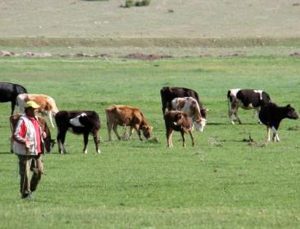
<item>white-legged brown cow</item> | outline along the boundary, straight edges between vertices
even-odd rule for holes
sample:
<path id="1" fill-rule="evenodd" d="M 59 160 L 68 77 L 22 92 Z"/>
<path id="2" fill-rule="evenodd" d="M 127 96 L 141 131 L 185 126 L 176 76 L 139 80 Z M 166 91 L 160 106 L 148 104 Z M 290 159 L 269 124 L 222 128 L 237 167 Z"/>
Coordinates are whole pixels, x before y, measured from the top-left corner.
<path id="1" fill-rule="evenodd" d="M 17 97 L 17 103 L 19 107 L 20 112 L 23 113 L 25 108 L 25 105 L 27 101 L 33 101 L 37 103 L 40 107 L 38 110 L 43 115 L 47 115 L 52 126 L 53 128 L 54 126 L 52 118 L 53 117 L 54 117 L 58 111 L 58 109 L 56 105 L 55 100 L 51 97 L 47 95 L 41 94 L 30 94 L 22 93 L 24 94 L 19 94 Z"/>
<path id="2" fill-rule="evenodd" d="M 191 118 L 189 118 L 187 114 L 183 112 L 179 111 L 167 111 L 164 116 L 165 125 L 166 131 L 167 143 L 167 147 L 173 147 L 172 139 L 172 135 L 174 131 L 179 131 L 181 134 L 183 143 L 183 147 L 185 147 L 185 139 L 184 135 L 185 133 L 189 133 L 192 142 L 192 146 L 194 146 L 194 138 L 192 134 L 192 128 L 193 124 Z"/>
<path id="3" fill-rule="evenodd" d="M 206 124 L 206 119 L 201 116 L 200 108 L 198 103 L 197 100 L 192 97 L 183 97 L 179 98 L 176 98 L 171 101 L 172 110 L 176 110 L 184 112 L 192 119 L 196 130 L 201 132 L 203 131 Z"/>
<path id="4" fill-rule="evenodd" d="M 272 139 L 274 141 L 279 142 L 280 140 L 278 134 L 278 130 L 280 123 L 284 118 L 293 119 L 297 119 L 300 117 L 299 116 L 293 107 L 289 105 L 281 107 L 282 106 L 278 106 L 274 103 L 269 103 L 267 104 L 262 106 L 260 111 L 259 114 L 259 118 L 262 123 L 267 126 L 267 141 L 271 141 L 271 131 L 273 132 Z"/>
<path id="5" fill-rule="evenodd" d="M 42 138 L 43 147 L 42 150 L 44 153 L 44 146 L 46 151 L 49 154 L 55 143 L 55 140 L 51 139 L 51 133 L 49 128 L 48 127 L 47 122 L 43 118 L 38 116 L 37 119 L 40 125 L 41 129 L 41 131 L 45 133 L 45 138 Z M 21 114 L 13 114 L 15 115 L 11 115 L 9 119 L 11 132 L 12 133 L 11 142 L 11 152 L 13 152 L 13 135 L 16 129 L 17 125 L 18 122 L 21 116 Z"/>
<path id="6" fill-rule="evenodd" d="M 162 109 L 163 115 L 167 110 L 171 110 L 171 102 L 174 98 L 181 97 L 192 97 L 197 100 L 198 103 L 200 108 L 201 116 L 206 119 L 206 115 L 207 111 L 204 107 L 202 103 L 199 98 L 199 96 L 197 92 L 191 89 L 182 87 L 163 87 L 160 91 L 162 105 Z"/>
<path id="7" fill-rule="evenodd" d="M 129 139 L 134 129 L 137 131 L 140 140 L 142 140 L 141 133 L 142 132 L 145 138 L 148 139 L 150 138 L 152 130 L 153 129 L 149 124 L 144 115 L 139 108 L 134 107 L 125 105 L 114 105 L 105 109 L 107 122 L 107 126 L 109 139 L 110 142 L 112 140 L 111 135 L 111 130 L 113 130 L 119 140 L 121 139 L 120 135 L 118 134 L 117 129 L 118 125 L 125 127 L 125 129 L 128 125 L 130 128 Z"/>
<path id="8" fill-rule="evenodd" d="M 269 94 L 262 90 L 246 89 L 231 89 L 227 91 L 228 107 L 228 112 L 229 120 L 230 118 L 232 124 L 235 124 L 235 120 L 237 120 L 240 125 L 241 121 L 237 114 L 238 110 L 239 106 L 240 107 L 247 110 L 250 109 L 255 109 L 255 114 L 257 115 L 262 105 L 266 104 L 271 101 Z"/>
<path id="9" fill-rule="evenodd" d="M 88 136 L 92 133 L 97 153 L 100 153 L 98 132 L 100 128 L 100 119 L 98 114 L 94 111 L 60 111 L 55 115 L 55 119 L 57 127 L 57 139 L 58 149 L 60 154 L 66 153 L 66 150 L 64 144 L 67 131 L 70 130 L 75 134 L 83 134 L 84 140 L 84 144 L 83 153 L 87 153 Z"/>

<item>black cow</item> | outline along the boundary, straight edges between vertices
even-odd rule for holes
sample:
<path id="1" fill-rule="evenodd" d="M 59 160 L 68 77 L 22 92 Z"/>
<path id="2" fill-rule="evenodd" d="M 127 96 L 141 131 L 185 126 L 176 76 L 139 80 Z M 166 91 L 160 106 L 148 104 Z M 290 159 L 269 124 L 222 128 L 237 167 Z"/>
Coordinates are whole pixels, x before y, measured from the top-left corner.
<path id="1" fill-rule="evenodd" d="M 270 135 L 271 129 L 273 133 L 272 140 L 275 141 L 280 141 L 278 134 L 278 129 L 281 121 L 285 118 L 294 119 L 298 119 L 299 117 L 297 113 L 293 107 L 289 105 L 291 104 L 282 107 L 278 106 L 274 103 L 269 103 L 267 104 L 262 106 L 259 113 L 259 118 L 261 122 L 267 126 L 267 141 L 271 141 L 271 137 Z"/>
<path id="2" fill-rule="evenodd" d="M 57 133 L 57 137 L 58 149 L 60 154 L 66 153 L 64 145 L 66 133 L 69 129 L 75 134 L 83 134 L 84 138 L 84 146 L 83 151 L 86 155 L 87 151 L 88 137 L 92 133 L 97 153 L 100 153 L 98 132 L 100 128 L 100 119 L 98 114 L 94 111 L 60 111 L 55 115 L 55 119 L 58 131 Z"/>
<path id="3" fill-rule="evenodd" d="M 18 95 L 23 93 L 27 93 L 27 90 L 22 86 L 17 84 L 5 82 L 0 82 L 0 102 L 11 102 L 11 116 L 14 112 L 14 111 L 16 103 L 16 99 Z"/>
<path id="4" fill-rule="evenodd" d="M 260 107 L 264 104 L 266 104 L 271 101 L 269 94 L 262 90 L 246 89 L 231 89 L 227 91 L 228 107 L 228 112 L 229 120 L 230 118 L 232 124 L 235 124 L 234 120 L 237 120 L 241 125 L 241 121 L 237 114 L 239 106 L 240 107 L 244 109 L 254 109 L 256 110 L 256 114 L 258 114 Z"/>
<path id="5" fill-rule="evenodd" d="M 206 119 L 206 111 L 207 111 L 204 107 L 202 103 L 201 103 L 197 92 L 191 89 L 180 87 L 163 87 L 160 91 L 162 105 L 162 109 L 163 115 L 166 111 L 166 109 L 171 110 L 172 108 L 171 103 L 174 98 L 181 97 L 192 97 L 196 99 L 200 107 L 201 116 Z"/>
<path id="6" fill-rule="evenodd" d="M 182 137 L 183 145 L 185 148 L 185 139 L 184 134 L 188 132 L 190 136 L 192 141 L 192 146 L 194 146 L 194 139 L 192 134 L 192 130 L 193 124 L 191 117 L 190 119 L 187 114 L 181 111 L 167 111 L 164 115 L 165 124 L 167 141 L 167 146 L 169 147 L 173 147 L 172 139 L 172 135 L 174 131 L 178 131 L 180 132 Z"/>

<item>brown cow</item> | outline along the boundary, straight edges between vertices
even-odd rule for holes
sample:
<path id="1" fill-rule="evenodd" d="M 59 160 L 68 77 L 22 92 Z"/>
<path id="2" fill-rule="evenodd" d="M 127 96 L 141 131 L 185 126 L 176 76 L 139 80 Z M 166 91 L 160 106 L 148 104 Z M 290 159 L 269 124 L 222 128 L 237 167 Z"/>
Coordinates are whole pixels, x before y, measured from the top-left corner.
<path id="1" fill-rule="evenodd" d="M 117 131 L 117 126 L 119 125 L 125 127 L 125 129 L 128 125 L 130 128 L 129 139 L 132 134 L 134 128 L 137 132 L 140 140 L 142 140 L 141 134 L 141 130 L 142 131 L 145 138 L 148 139 L 150 138 L 152 130 L 153 129 L 149 124 L 142 113 L 139 108 L 129 106 L 125 105 L 114 105 L 105 109 L 107 121 L 107 125 L 108 131 L 109 141 L 111 141 L 111 130 L 113 129 L 116 135 L 119 140 L 121 139 Z"/>
<path id="2" fill-rule="evenodd" d="M 37 118 L 42 130 L 46 135 L 46 136 L 43 140 L 43 146 L 44 146 L 47 153 L 51 153 L 50 152 L 53 147 L 55 143 L 55 140 L 51 139 L 51 133 L 46 122 L 43 118 L 38 116 Z M 10 124 L 10 127 L 12 135 L 14 134 L 17 124 L 21 116 L 21 114 L 15 114 L 11 116 L 10 116 L 9 120 Z M 13 154 L 13 137 L 11 137 L 11 151 Z"/>
<path id="3" fill-rule="evenodd" d="M 167 111 L 164 116 L 166 130 L 167 144 L 168 147 L 173 147 L 172 138 L 173 131 L 179 131 L 181 134 L 183 142 L 183 147 L 185 147 L 185 139 L 184 134 L 188 132 L 190 136 L 192 141 L 192 146 L 194 146 L 194 139 L 192 133 L 192 128 L 193 124 L 191 118 L 189 118 L 187 114 L 183 112 L 179 111 Z"/>
<path id="4" fill-rule="evenodd" d="M 184 112 L 188 114 L 188 117 L 192 118 L 193 122 L 194 125 L 196 130 L 199 131 L 203 132 L 204 128 L 206 124 L 206 119 L 201 116 L 201 112 L 197 100 L 192 97 L 176 97 L 178 98 L 174 98 L 171 103 L 171 106 L 173 110 L 178 110 Z"/>
<path id="5" fill-rule="evenodd" d="M 22 93 L 24 94 L 19 94 L 17 97 L 17 103 L 19 107 L 20 112 L 23 113 L 25 108 L 25 105 L 27 101 L 33 101 L 37 103 L 40 106 L 39 111 L 41 114 L 48 115 L 49 120 L 53 128 L 54 126 L 52 119 L 59 110 L 58 109 L 56 105 L 55 100 L 51 97 L 47 95 L 41 94 L 30 94 Z"/>

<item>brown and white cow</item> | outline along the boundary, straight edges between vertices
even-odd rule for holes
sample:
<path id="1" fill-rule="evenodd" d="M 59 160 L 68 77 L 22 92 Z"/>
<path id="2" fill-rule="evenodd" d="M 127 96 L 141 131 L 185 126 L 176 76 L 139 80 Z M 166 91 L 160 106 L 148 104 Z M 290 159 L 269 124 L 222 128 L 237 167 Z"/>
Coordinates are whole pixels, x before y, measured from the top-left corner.
<path id="1" fill-rule="evenodd" d="M 299 117 L 298 113 L 295 110 L 290 104 L 282 107 L 270 102 L 270 103 L 267 104 L 262 106 L 260 111 L 259 114 L 259 118 L 262 123 L 267 126 L 267 141 L 271 141 L 271 131 L 272 129 L 273 134 L 272 136 L 272 140 L 278 142 L 280 141 L 278 134 L 278 130 L 280 123 L 284 118 L 293 119 L 298 119 Z"/>
<path id="2" fill-rule="evenodd" d="M 59 110 L 58 109 L 56 105 L 55 100 L 51 97 L 47 95 L 41 94 L 30 94 L 22 93 L 24 94 L 19 94 L 17 97 L 17 103 L 19 107 L 20 112 L 23 113 L 25 109 L 25 105 L 27 101 L 33 101 L 37 103 L 40 107 L 39 109 L 38 107 L 39 112 L 43 115 L 48 115 L 49 120 L 52 126 L 53 127 L 54 127 L 53 120 L 52 122 L 52 117 L 54 117 Z"/>
<path id="3" fill-rule="evenodd" d="M 185 147 L 185 139 L 184 135 L 185 133 L 189 133 L 192 142 L 192 146 L 194 146 L 194 138 L 192 134 L 192 128 L 193 124 L 191 118 L 189 118 L 187 114 L 181 111 L 167 111 L 164 115 L 165 126 L 166 130 L 167 143 L 167 147 L 173 147 L 172 139 L 172 135 L 174 131 L 179 131 L 181 134 L 183 143 L 183 147 Z"/>
<path id="4" fill-rule="evenodd" d="M 172 110 L 176 110 L 184 112 L 192 119 L 195 127 L 197 131 L 199 131 L 203 132 L 204 128 L 206 124 L 206 119 L 201 116 L 200 108 L 198 103 L 197 100 L 192 97 L 182 97 L 180 98 L 174 98 L 171 103 Z"/>
<path id="5" fill-rule="evenodd" d="M 119 140 L 121 139 L 120 135 L 118 134 L 117 129 L 118 125 L 125 127 L 125 129 L 128 125 L 130 128 L 129 139 L 132 134 L 133 130 L 135 129 L 138 134 L 140 140 L 142 140 L 141 133 L 142 132 L 145 138 L 149 139 L 151 135 L 153 127 L 149 125 L 149 124 L 144 115 L 139 108 L 134 107 L 125 105 L 114 105 L 105 109 L 107 122 L 107 126 L 109 139 L 110 142 L 112 140 L 111 135 L 111 130 L 113 130 Z"/>
<path id="6" fill-rule="evenodd" d="M 83 153 L 87 153 L 88 136 L 92 133 L 97 153 L 100 153 L 98 132 L 100 128 L 100 119 L 98 114 L 94 111 L 59 111 L 55 116 L 56 123 L 58 132 L 57 133 L 57 137 L 58 149 L 60 154 L 67 153 L 64 145 L 66 134 L 68 130 L 72 131 L 75 134 L 83 134 L 84 140 L 84 144 Z"/>
<path id="7" fill-rule="evenodd" d="M 171 110 L 171 102 L 174 98 L 181 97 L 192 97 L 197 100 L 198 103 L 200 107 L 201 116 L 206 119 L 206 115 L 207 111 L 204 107 L 202 103 L 199 98 L 199 96 L 197 92 L 191 89 L 182 87 L 163 87 L 160 91 L 162 105 L 162 109 L 163 115 L 166 111 L 167 110 Z"/>
<path id="8" fill-rule="evenodd" d="M 43 145 L 44 146 L 47 153 L 51 153 L 50 152 L 53 147 L 55 143 L 55 140 L 51 139 L 51 133 L 46 121 L 45 120 L 44 118 L 38 116 L 37 118 L 40 125 L 41 129 L 45 134 L 45 138 L 42 139 Z M 15 115 L 11 115 L 9 119 L 11 132 L 13 137 L 14 133 L 18 122 L 21 116 L 21 114 L 13 114 Z M 11 152 L 13 152 L 13 138 L 12 136 L 11 139 Z"/>
<path id="9" fill-rule="evenodd" d="M 248 89 L 231 89 L 227 91 L 228 107 L 228 112 L 229 120 L 230 118 L 232 124 L 235 124 L 235 120 L 237 120 L 240 125 L 241 121 L 237 114 L 238 110 L 239 106 L 240 107 L 247 110 L 251 109 L 255 109 L 255 114 L 257 115 L 259 111 L 261 106 L 270 102 L 271 100 L 269 94 L 262 90 Z"/>

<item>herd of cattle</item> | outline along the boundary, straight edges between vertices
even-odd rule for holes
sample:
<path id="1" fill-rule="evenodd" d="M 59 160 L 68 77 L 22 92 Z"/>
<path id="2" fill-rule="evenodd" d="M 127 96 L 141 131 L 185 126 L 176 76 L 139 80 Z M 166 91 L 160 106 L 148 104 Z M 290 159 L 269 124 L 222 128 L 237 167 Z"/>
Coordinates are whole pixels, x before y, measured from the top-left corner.
<path id="1" fill-rule="evenodd" d="M 20 113 L 24 112 L 24 107 L 27 101 L 34 101 L 40 105 L 39 111 L 41 115 L 47 116 L 53 128 L 54 127 L 53 118 L 55 119 L 57 130 L 57 141 L 59 153 L 67 153 L 64 144 L 67 131 L 69 130 L 76 134 L 82 134 L 84 139 L 84 145 L 83 152 L 87 154 L 88 135 L 92 134 L 96 148 L 96 152 L 100 153 L 99 140 L 100 118 L 96 111 L 79 110 L 75 111 L 58 110 L 54 99 L 47 95 L 39 94 L 28 94 L 27 90 L 22 86 L 17 84 L 5 82 L 0 82 L 0 102 L 11 102 L 11 109 L 10 124 L 12 133 L 21 114 L 14 114 L 15 106 L 18 105 Z M 162 111 L 166 130 L 167 146 L 172 148 L 172 135 L 174 131 L 180 131 L 182 138 L 183 146 L 185 146 L 185 133 L 189 133 L 194 146 L 194 140 L 192 132 L 194 128 L 199 131 L 203 131 L 206 124 L 207 111 L 200 99 L 197 92 L 191 89 L 179 87 L 163 87 L 160 91 L 162 107 Z M 265 91 L 249 89 L 230 89 L 227 94 L 228 104 L 228 115 L 233 125 L 236 121 L 241 124 L 241 121 L 237 114 L 239 107 L 246 109 L 255 109 L 259 118 L 260 122 L 267 126 L 267 141 L 271 141 L 271 130 L 272 132 L 272 141 L 279 141 L 278 130 L 281 120 L 285 118 L 294 119 L 298 119 L 298 114 L 292 106 L 279 106 L 272 102 L 270 97 Z M 124 131 L 123 136 L 131 136 L 134 130 L 137 132 L 140 140 L 142 140 L 142 135 L 147 139 L 151 138 L 152 128 L 140 109 L 126 105 L 114 105 L 105 109 L 109 141 L 112 141 L 111 131 L 113 130 L 119 140 L 122 138 L 117 131 L 117 126 L 124 126 Z M 39 117 L 39 121 L 42 127 L 47 134 L 45 141 L 45 148 L 48 153 L 53 146 L 55 141 L 51 139 L 51 134 L 46 122 L 43 118 Z M 129 133 L 127 133 L 127 127 L 129 127 Z"/>

